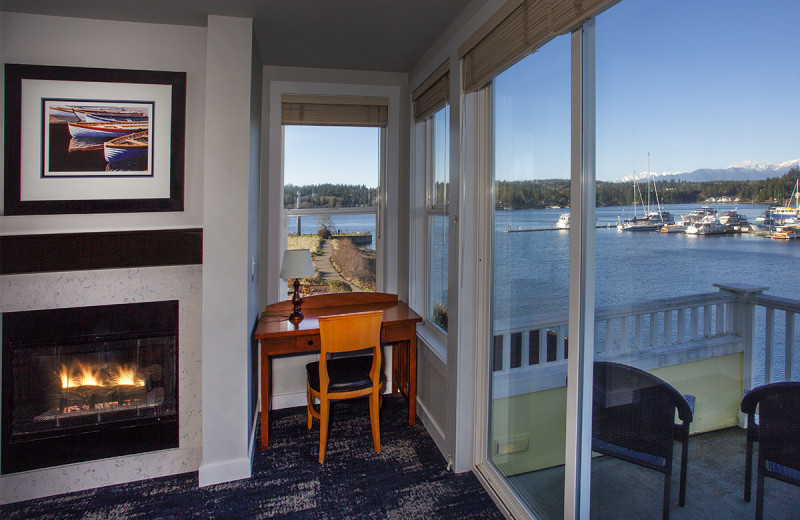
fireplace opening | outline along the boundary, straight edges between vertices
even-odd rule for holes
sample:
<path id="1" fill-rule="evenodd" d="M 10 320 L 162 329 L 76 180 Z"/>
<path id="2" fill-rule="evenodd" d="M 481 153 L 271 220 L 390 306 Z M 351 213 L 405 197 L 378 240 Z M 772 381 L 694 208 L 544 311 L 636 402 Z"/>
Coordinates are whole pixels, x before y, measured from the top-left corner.
<path id="1" fill-rule="evenodd" d="M 4 474 L 89 460 L 178 447 L 178 395 L 177 372 L 178 333 L 178 301 L 169 301 L 79 308 L 3 313 L 3 403 L 2 470 Z"/>

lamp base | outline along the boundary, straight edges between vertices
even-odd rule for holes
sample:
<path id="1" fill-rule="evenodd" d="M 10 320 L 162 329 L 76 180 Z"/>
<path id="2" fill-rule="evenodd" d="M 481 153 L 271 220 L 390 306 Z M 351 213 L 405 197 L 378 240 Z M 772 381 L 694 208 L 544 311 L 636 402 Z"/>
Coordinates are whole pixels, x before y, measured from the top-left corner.
<path id="1" fill-rule="evenodd" d="M 299 294 L 299 285 L 300 287 L 299 279 L 295 278 L 295 280 L 293 284 L 294 292 L 292 299 L 293 307 L 293 312 L 289 315 L 288 320 L 294 322 L 298 322 L 303 320 L 303 315 L 301 309 L 302 299 Z"/>

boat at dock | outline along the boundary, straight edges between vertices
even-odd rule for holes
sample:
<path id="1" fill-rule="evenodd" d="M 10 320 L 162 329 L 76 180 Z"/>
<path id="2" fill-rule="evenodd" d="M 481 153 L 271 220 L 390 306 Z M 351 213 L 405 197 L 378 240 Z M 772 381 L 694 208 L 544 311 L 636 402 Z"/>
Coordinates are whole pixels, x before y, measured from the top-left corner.
<path id="1" fill-rule="evenodd" d="M 746 216 L 739 213 L 738 213 L 736 209 L 722 212 L 719 217 L 719 222 L 729 228 L 729 230 L 736 231 L 749 231 L 750 227 Z"/>
<path id="2" fill-rule="evenodd" d="M 790 205 L 782 206 L 777 206 L 770 209 L 770 217 L 774 219 L 777 224 L 791 224 L 800 223 L 800 179 L 798 179 L 789 200 L 795 199 L 795 207 L 791 207 Z"/>
<path id="3" fill-rule="evenodd" d="M 674 224 L 664 225 L 659 231 L 663 233 L 684 233 L 687 228 L 684 222 L 680 221 Z"/>
<path id="4" fill-rule="evenodd" d="M 148 152 L 149 144 L 149 131 L 144 131 L 122 136 L 105 142 L 104 147 L 104 152 L 105 158 L 108 163 L 114 163 L 136 159 L 146 156 Z"/>
<path id="5" fill-rule="evenodd" d="M 562 213 L 559 218 L 556 224 L 557 229 L 570 229 L 570 213 Z"/>
<path id="6" fill-rule="evenodd" d="M 772 233 L 771 238 L 781 240 L 786 240 L 797 239 L 800 235 L 800 228 L 792 226 L 781 226 L 776 228 L 774 232 Z"/>
<path id="7" fill-rule="evenodd" d="M 690 213 L 681 215 L 682 219 L 687 225 L 687 226 L 693 223 L 698 222 L 709 216 L 717 217 L 717 210 L 708 206 L 702 206 L 702 207 L 691 211 Z"/>
<path id="8" fill-rule="evenodd" d="M 728 229 L 728 227 L 720 222 L 718 218 L 714 215 L 708 215 L 699 221 L 688 224 L 686 228 L 686 234 L 703 235 L 724 234 Z"/>
<path id="9" fill-rule="evenodd" d="M 110 139 L 121 136 L 144 131 L 148 129 L 148 122 L 69 122 L 68 127 L 71 136 L 79 138 L 106 138 Z"/>

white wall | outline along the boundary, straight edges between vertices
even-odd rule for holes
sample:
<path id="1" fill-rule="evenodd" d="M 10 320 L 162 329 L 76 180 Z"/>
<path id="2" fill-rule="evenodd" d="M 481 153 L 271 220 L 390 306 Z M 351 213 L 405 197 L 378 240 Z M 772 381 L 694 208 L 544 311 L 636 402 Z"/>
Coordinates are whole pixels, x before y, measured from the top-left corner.
<path id="1" fill-rule="evenodd" d="M 0 13 L 0 57 L 3 63 L 187 71 L 185 194 L 185 212 L 76 215 L 0 216 L 0 231 L 2 235 L 202 227 L 203 198 L 203 143 L 205 112 L 206 28 L 103 21 L 9 13 Z M 198 470 L 201 455 L 200 392 L 202 266 L 179 266 L 15 275 L 0 277 L 0 311 L 12 311 L 176 299 L 180 300 L 179 351 L 179 408 L 180 446 L 176 449 L 82 463 L 3 476 L 0 480 L 0 502 L 16 501 L 119 483 Z"/>
<path id="2" fill-rule="evenodd" d="M 205 182 L 203 268 L 203 459 L 199 472 L 200 486 L 249 477 L 251 471 L 248 399 L 250 340 L 253 324 L 249 319 L 248 299 L 251 281 L 251 262 L 249 244 L 251 128 L 252 19 L 209 16 L 207 29 L 206 130 L 204 145 Z"/>

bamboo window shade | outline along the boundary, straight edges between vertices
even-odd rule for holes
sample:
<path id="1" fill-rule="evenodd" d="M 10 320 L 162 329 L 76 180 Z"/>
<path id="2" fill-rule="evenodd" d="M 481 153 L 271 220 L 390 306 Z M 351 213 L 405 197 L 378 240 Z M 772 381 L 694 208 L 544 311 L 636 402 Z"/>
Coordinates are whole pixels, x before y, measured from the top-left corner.
<path id="1" fill-rule="evenodd" d="M 450 86 L 449 61 L 446 61 L 413 91 L 412 96 L 413 107 L 415 122 L 420 122 L 445 106 L 450 101 Z"/>
<path id="2" fill-rule="evenodd" d="M 282 108 L 282 125 L 339 126 L 387 127 L 388 113 L 388 98 L 371 97 L 325 96 L 283 94 L 281 98 Z"/>
<path id="3" fill-rule="evenodd" d="M 557 36 L 567 33 L 579 27 L 585 20 L 618 2 L 620 0 L 509 0 L 474 34 L 463 44 L 459 47 L 459 58 L 464 60 L 462 68 L 464 89 L 466 93 L 473 92 L 481 88 L 493 78 L 519 60 Z"/>

